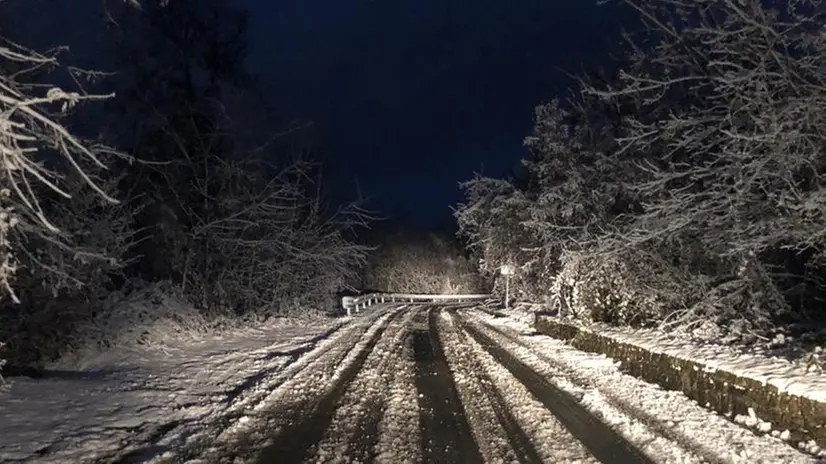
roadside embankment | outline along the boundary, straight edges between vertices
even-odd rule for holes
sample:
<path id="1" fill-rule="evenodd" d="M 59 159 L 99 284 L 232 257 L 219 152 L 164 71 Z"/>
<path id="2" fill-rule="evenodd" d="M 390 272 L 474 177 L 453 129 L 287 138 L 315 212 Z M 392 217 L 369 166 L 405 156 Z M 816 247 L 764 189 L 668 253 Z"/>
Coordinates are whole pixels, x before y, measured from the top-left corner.
<path id="1" fill-rule="evenodd" d="M 814 442 L 821 448 L 826 448 L 826 377 L 822 374 L 807 374 L 804 367 L 793 365 L 785 360 L 742 355 L 720 346 L 702 346 L 680 342 L 651 330 L 600 328 L 596 330 L 576 326 L 553 316 L 537 314 L 534 324 L 538 332 L 562 340 L 583 351 L 602 354 L 621 362 L 622 371 L 670 390 L 679 390 L 698 403 L 765 433 L 777 434 L 794 444 Z"/>

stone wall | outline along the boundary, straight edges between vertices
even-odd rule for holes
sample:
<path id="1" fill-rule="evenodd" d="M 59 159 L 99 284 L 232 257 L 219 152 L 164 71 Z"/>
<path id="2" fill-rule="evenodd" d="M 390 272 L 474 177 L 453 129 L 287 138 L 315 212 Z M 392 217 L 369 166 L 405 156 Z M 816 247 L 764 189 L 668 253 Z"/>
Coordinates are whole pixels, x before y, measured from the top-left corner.
<path id="1" fill-rule="evenodd" d="M 685 395 L 703 405 L 727 416 L 731 414 L 747 415 L 750 407 L 760 419 L 771 423 L 774 430 L 789 430 L 792 443 L 813 440 L 822 448 L 826 448 L 826 404 L 779 391 L 776 387 L 720 370 L 710 371 L 700 364 L 659 353 L 653 353 L 637 346 L 622 342 L 566 324 L 551 316 L 537 315 L 534 328 L 539 332 L 564 341 L 578 349 L 589 352 L 603 354 L 621 362 L 623 372 L 659 385 L 665 389 L 682 391 Z"/>

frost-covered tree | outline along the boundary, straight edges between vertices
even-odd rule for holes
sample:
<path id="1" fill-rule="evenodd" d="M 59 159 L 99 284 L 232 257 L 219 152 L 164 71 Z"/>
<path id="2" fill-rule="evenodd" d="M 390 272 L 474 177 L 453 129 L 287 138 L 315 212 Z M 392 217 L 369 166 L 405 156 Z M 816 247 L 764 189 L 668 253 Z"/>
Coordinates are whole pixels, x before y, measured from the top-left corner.
<path id="1" fill-rule="evenodd" d="M 135 272 L 149 279 L 168 279 L 178 284 L 194 305 L 211 314 L 278 313 L 301 304 L 327 305 L 330 296 L 348 285 L 363 262 L 366 249 L 351 242 L 348 229 L 364 225 L 367 217 L 356 205 L 328 210 L 312 155 L 292 148 L 307 125 L 302 123 L 276 132 L 243 65 L 246 36 L 246 14 L 224 0 L 164 2 L 153 0 L 143 2 L 141 11 L 109 9 L 126 77 L 119 82 L 125 96 L 115 102 L 127 129 L 120 135 L 146 163 L 134 168 L 131 188 L 146 194 L 149 204 L 139 220 L 146 228 Z"/>
<path id="2" fill-rule="evenodd" d="M 78 191 L 78 181 L 97 197 L 99 202 L 113 204 L 119 203 L 103 186 L 107 162 L 115 153 L 111 148 L 97 143 L 85 141 L 71 133 L 64 123 L 66 117 L 82 102 L 103 99 L 110 96 L 87 94 L 80 88 L 76 91 L 68 91 L 41 83 L 31 77 L 58 65 L 58 50 L 42 55 L 7 41 L 0 43 L 0 58 L 4 61 L 0 78 L 0 155 L 3 159 L 0 174 L 0 195 L 2 202 L 0 241 L 3 251 L 0 268 L 0 282 L 8 297 L 16 301 L 12 280 L 22 259 L 30 266 L 34 266 L 73 279 L 77 278 L 50 263 L 51 256 L 42 255 L 42 251 L 24 246 L 29 240 L 40 240 L 54 245 L 70 254 L 82 253 L 75 245 L 57 223 L 68 218 L 59 211 L 74 200 L 73 191 Z M 77 70 L 71 69 L 72 76 L 79 79 L 85 77 Z"/>
<path id="3" fill-rule="evenodd" d="M 619 323 L 655 323 L 692 329 L 708 324 L 739 335 L 766 335 L 794 301 L 797 308 L 804 304 L 799 289 L 813 296 L 824 292 L 816 276 L 823 267 L 823 128 L 822 119 L 824 42 L 819 26 L 823 12 L 817 1 L 778 2 L 729 0 L 619 0 L 637 10 L 648 30 L 626 37 L 629 49 L 617 77 L 584 77 L 580 82 L 582 92 L 564 106 L 554 101 L 537 109 L 534 133 L 525 140 L 531 154 L 526 161 L 529 179 L 522 192 L 503 181 L 475 179 L 466 202 L 457 212 L 460 227 L 474 246 L 487 245 L 486 256 L 516 255 L 510 237 L 527 237 L 518 249 L 531 251 L 519 259 L 546 270 L 546 279 L 525 275 L 537 284 L 532 299 L 541 299 L 549 290 L 551 299 L 580 317 Z M 495 208 L 508 203 L 514 208 Z"/>
<path id="4" fill-rule="evenodd" d="M 620 153 L 633 160 L 642 178 L 632 188 L 644 203 L 644 211 L 617 241 L 617 246 L 664 246 L 692 252 L 673 257 L 696 272 L 716 274 L 716 282 L 710 285 L 706 311 L 743 320 L 755 330 L 765 330 L 775 316 L 788 309 L 771 279 L 771 256 L 781 250 L 810 253 L 813 261 L 822 263 L 824 214 L 823 165 L 824 71 L 826 44 L 820 31 L 823 12 L 816 1 L 770 3 L 759 1 L 712 0 L 692 2 L 666 0 L 630 1 L 624 2 L 638 10 L 657 44 L 639 55 L 614 85 L 599 87 L 585 86 L 585 92 L 607 101 L 633 98 L 639 109 L 624 119 L 625 134 L 618 139 Z"/>
<path id="5" fill-rule="evenodd" d="M 213 163 L 241 150 L 234 149 L 234 134 L 228 133 L 223 94 L 239 85 L 246 74 L 242 64 L 245 35 L 245 15 L 220 0 L 201 2 L 185 0 L 173 2 L 150 0 L 141 2 L 139 10 L 120 2 L 109 2 L 106 16 L 111 26 L 112 39 L 110 43 L 120 71 L 115 83 L 119 95 L 109 106 L 115 116 L 112 131 L 126 148 L 147 162 L 129 167 L 131 182 L 125 184 L 127 189 L 141 193 L 147 197 L 147 207 L 138 220 L 147 227 L 138 253 L 141 257 L 136 271 L 146 278 L 179 280 L 183 277 L 174 268 L 185 245 L 184 240 L 193 224 L 189 216 L 203 216 L 211 202 L 203 197 L 203 184 L 223 168 Z"/>
<path id="6" fill-rule="evenodd" d="M 111 95 L 97 94 L 89 90 L 103 75 L 59 64 L 62 48 L 40 53 L 3 39 L 0 43 L 0 205 L 0 281 L 3 305 L 0 315 L 0 338 L 5 344 L 3 355 L 17 366 L 56 356 L 77 321 L 89 317 L 94 310 L 93 301 L 112 289 L 112 277 L 123 269 L 125 256 L 134 242 L 130 216 L 137 210 L 133 202 L 115 199 L 118 177 L 109 170 L 116 161 L 129 162 L 130 159 L 97 140 L 82 137 L 72 130 L 73 119 L 84 103 L 109 99 Z M 62 88 L 49 82 L 63 82 Z"/>
<path id="7" fill-rule="evenodd" d="M 471 252 L 478 259 L 480 272 L 489 280 L 494 280 L 494 290 L 504 290 L 497 279 L 501 266 L 506 265 L 518 266 L 519 270 L 514 278 L 512 292 L 516 298 L 527 298 L 538 293 L 537 287 L 546 273 L 542 262 L 541 243 L 526 224 L 530 219 L 530 207 L 533 203 L 526 192 L 516 186 L 511 181 L 491 178 L 476 174 L 474 178 L 459 185 L 466 191 L 467 200 L 455 208 L 454 214 L 459 226 L 459 235 Z"/>

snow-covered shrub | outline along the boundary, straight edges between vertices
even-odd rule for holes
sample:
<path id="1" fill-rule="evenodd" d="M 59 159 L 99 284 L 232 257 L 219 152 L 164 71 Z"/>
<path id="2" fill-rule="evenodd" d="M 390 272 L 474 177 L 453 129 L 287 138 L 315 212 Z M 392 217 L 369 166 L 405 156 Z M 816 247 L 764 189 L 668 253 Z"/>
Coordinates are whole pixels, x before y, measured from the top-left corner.
<path id="1" fill-rule="evenodd" d="M 79 324 L 70 344 L 71 348 L 64 353 L 63 360 L 78 359 L 101 352 L 113 347 L 133 347 L 139 345 L 151 347 L 161 346 L 166 342 L 177 339 L 195 339 L 220 330 L 225 321 L 215 318 L 208 319 L 196 308 L 186 301 L 186 297 L 171 282 L 144 283 L 134 282 L 121 291 L 113 292 L 103 301 L 94 317 L 86 319 Z"/>
<path id="2" fill-rule="evenodd" d="M 98 297 L 113 289 L 112 278 L 120 274 L 130 262 L 130 253 L 137 240 L 133 217 L 142 210 L 142 205 L 132 197 L 116 203 L 107 202 L 94 192 L 79 175 L 71 173 L 62 178 L 58 185 L 71 196 L 71 201 L 65 202 L 50 198 L 43 201 L 44 207 L 57 231 L 48 235 L 36 232 L 20 237 L 22 251 L 20 261 L 23 265 L 19 274 L 20 282 L 29 285 L 39 285 L 52 290 L 55 295 L 64 290 L 82 295 L 86 299 Z M 125 174 L 110 175 L 100 167 L 88 165 L 83 168 L 87 176 L 92 179 L 105 191 L 114 192 Z"/>
<path id="3" fill-rule="evenodd" d="M 35 366 L 59 357 L 73 342 L 79 324 L 91 318 L 100 307 L 103 298 L 115 288 L 115 280 L 127 264 L 126 257 L 134 243 L 134 230 L 132 226 L 132 214 L 136 209 L 131 202 L 110 203 L 100 198 L 80 175 L 68 173 L 55 184 L 72 197 L 68 203 L 45 193 L 40 196 L 41 205 L 56 230 L 52 232 L 22 226 L 16 238 L 20 268 L 16 273 L 15 288 L 16 304 L 5 307 L 0 314 L 0 338 L 9 341 L 5 350 L 11 365 L 16 367 Z M 103 170 L 96 166 L 83 165 L 86 175 L 107 191 L 113 191 L 119 177 L 103 177 Z"/>
<path id="4" fill-rule="evenodd" d="M 719 338 L 748 342 L 752 342 L 765 337 L 772 332 L 779 317 L 788 312 L 788 304 L 784 297 L 778 290 L 774 279 L 767 271 L 764 265 L 754 258 L 740 260 L 736 275 L 720 277 L 697 289 L 703 291 L 695 304 L 671 315 L 672 325 L 682 330 L 694 332 L 697 327 L 707 331 L 715 327 L 709 335 Z"/>
<path id="5" fill-rule="evenodd" d="M 15 211 L 13 206 L 9 205 L 10 190 L 3 188 L 0 192 L 0 288 L 3 288 L 8 294 L 13 295 L 13 280 L 16 275 L 18 264 L 12 245 L 11 231 L 19 222 L 19 218 Z"/>
<path id="6" fill-rule="evenodd" d="M 206 167 L 214 170 L 197 177 L 204 190 L 189 193 L 201 199 L 197 203 L 178 212 L 183 227 L 183 240 L 175 245 L 173 251 L 180 257 L 172 262 L 172 269 L 179 277 L 183 291 L 194 305 L 215 315 L 257 313 L 282 314 L 302 305 L 322 305 L 354 279 L 365 259 L 367 248 L 354 243 L 346 237 L 351 228 L 363 225 L 367 217 L 354 205 L 331 212 L 323 211 L 320 198 L 314 195 L 309 163 L 297 162 L 275 172 L 260 159 L 223 160 L 216 156 L 206 159 Z"/>
<path id="7" fill-rule="evenodd" d="M 552 296 L 551 306 L 562 315 L 573 317 L 585 322 L 604 322 L 617 325 L 655 325 L 670 331 L 675 330 L 706 338 L 753 341 L 754 337 L 770 332 L 774 318 L 786 311 L 787 305 L 763 266 L 756 260 L 742 261 L 738 276 L 729 276 L 719 271 L 708 274 L 700 273 L 697 267 L 677 266 L 664 259 L 670 253 L 654 250 L 644 252 L 628 249 L 621 253 L 568 253 L 564 255 L 562 269 L 556 276 L 550 292 Z"/>
<path id="8" fill-rule="evenodd" d="M 564 256 L 562 268 L 555 278 L 551 293 L 555 298 L 554 304 L 561 314 L 570 316 L 585 322 L 604 322 L 617 325 L 651 325 L 660 321 L 671 310 L 689 303 L 694 290 L 672 270 L 659 266 L 640 254 L 621 257 L 578 253 L 569 253 Z"/>
<path id="9" fill-rule="evenodd" d="M 26 368 L 40 368 L 44 363 L 58 358 L 70 344 L 71 338 L 78 324 L 91 313 L 87 302 L 73 298 L 66 298 L 64 291 L 56 297 L 51 289 L 37 287 L 29 288 L 18 288 L 22 300 L 21 304 L 7 307 L 0 313 L 0 333 L 6 344 L 4 354 L 10 366 L 17 369 Z"/>

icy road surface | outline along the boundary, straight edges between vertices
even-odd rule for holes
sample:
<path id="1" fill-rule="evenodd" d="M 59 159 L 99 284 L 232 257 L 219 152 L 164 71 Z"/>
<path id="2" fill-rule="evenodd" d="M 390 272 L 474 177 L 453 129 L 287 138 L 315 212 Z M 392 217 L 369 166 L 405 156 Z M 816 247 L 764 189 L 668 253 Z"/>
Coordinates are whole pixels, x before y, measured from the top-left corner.
<path id="1" fill-rule="evenodd" d="M 365 463 L 595 463 L 813 463 L 819 460 L 771 436 L 759 436 L 703 408 L 678 393 L 665 391 L 620 373 L 609 359 L 579 352 L 546 337 L 536 336 L 523 322 L 493 318 L 472 307 L 420 305 L 380 305 L 348 321 L 281 327 L 247 336 L 180 348 L 163 356 L 119 360 L 114 364 L 131 367 L 55 373 L 42 379 L 17 379 L 9 392 L 0 397 L 0 462 L 123 463 Z"/>

